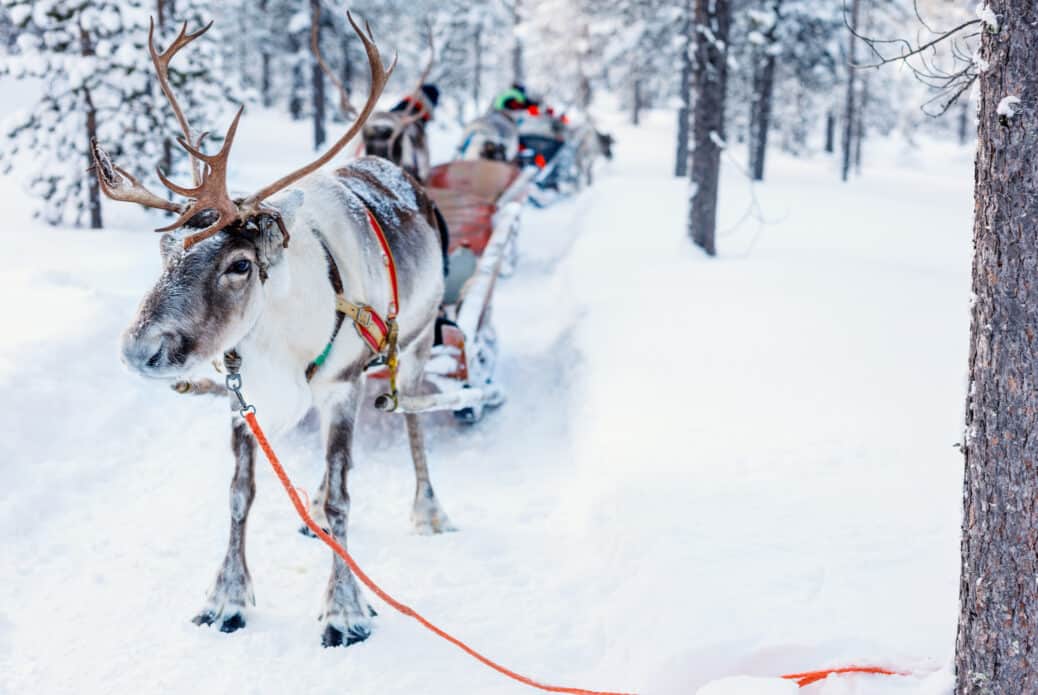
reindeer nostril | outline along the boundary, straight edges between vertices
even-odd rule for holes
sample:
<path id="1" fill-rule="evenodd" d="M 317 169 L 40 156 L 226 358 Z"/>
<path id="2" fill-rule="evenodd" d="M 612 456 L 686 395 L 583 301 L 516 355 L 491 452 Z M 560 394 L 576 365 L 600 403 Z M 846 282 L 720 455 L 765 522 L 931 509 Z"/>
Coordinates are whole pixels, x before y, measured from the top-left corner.
<path id="1" fill-rule="evenodd" d="M 160 360 L 161 360 L 164 348 L 160 346 L 158 350 L 146 361 L 146 366 L 153 368 L 158 367 Z"/>

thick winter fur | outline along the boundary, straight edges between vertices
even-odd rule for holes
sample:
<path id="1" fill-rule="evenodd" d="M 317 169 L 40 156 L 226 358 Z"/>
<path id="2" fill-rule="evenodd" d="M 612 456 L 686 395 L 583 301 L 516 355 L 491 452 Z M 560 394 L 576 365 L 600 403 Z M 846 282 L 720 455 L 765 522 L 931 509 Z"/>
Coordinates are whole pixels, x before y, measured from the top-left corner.
<path id="1" fill-rule="evenodd" d="M 328 530 L 345 546 L 349 503 L 347 486 L 355 421 L 363 391 L 363 371 L 373 355 L 349 325 L 344 325 L 328 358 L 309 383 L 304 375 L 307 365 L 325 348 L 335 324 L 335 301 L 319 236 L 333 252 L 349 299 L 385 312 L 392 298 L 379 244 L 367 221 L 366 210 L 371 209 L 386 233 L 397 267 L 400 297 L 401 389 L 417 389 L 431 348 L 435 316 L 443 292 L 442 249 L 433 209 L 422 191 L 397 166 L 378 158 L 362 158 L 333 173 L 315 173 L 269 203 L 280 212 L 291 237 L 286 248 L 276 225 L 264 219 L 224 231 L 186 251 L 172 234 L 163 239 L 164 270 L 123 339 L 124 362 L 146 377 L 176 378 L 234 348 L 242 358 L 243 392 L 256 407 L 268 436 L 275 437 L 296 425 L 312 407 L 319 411 L 326 451 L 326 474 L 318 497 Z M 255 442 L 237 413 L 231 416 L 235 465 L 231 488 L 231 531 L 227 554 L 196 624 L 216 624 L 228 632 L 245 626 L 245 609 L 254 602 L 245 556 L 245 527 L 254 492 Z M 347 567 L 335 557 L 322 617 L 322 642 L 328 646 L 353 643 L 369 635 L 371 613 Z M 412 520 L 419 533 L 436 533 L 452 529 L 432 489 L 418 419 L 407 415 L 406 424 L 417 480 Z"/>
<path id="2" fill-rule="evenodd" d="M 414 121 L 401 129 L 402 121 L 410 116 L 410 111 L 383 111 L 374 113 L 365 124 L 363 131 L 365 154 L 390 160 L 401 167 L 421 183 L 428 179 L 430 168 L 430 158 L 424 120 Z"/>

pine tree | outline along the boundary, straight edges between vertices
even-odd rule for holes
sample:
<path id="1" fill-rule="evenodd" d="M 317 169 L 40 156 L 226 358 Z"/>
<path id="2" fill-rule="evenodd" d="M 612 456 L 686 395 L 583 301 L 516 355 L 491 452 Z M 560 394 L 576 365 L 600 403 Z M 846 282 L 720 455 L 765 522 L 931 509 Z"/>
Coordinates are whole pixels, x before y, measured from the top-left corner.
<path id="1" fill-rule="evenodd" d="M 731 15 L 729 0 L 695 0 L 692 22 L 697 37 L 690 89 L 691 101 L 690 190 L 689 194 L 688 233 L 694 243 L 711 256 L 716 254 L 715 241 L 721 150 L 724 146 L 727 73 L 727 47 Z"/>
<path id="2" fill-rule="evenodd" d="M 978 148 L 976 159 L 972 321 L 966 413 L 964 511 L 962 523 L 960 605 L 956 654 L 956 694 L 1038 693 L 1038 555 L 1038 486 L 1035 475 L 1038 441 L 1034 436 L 1038 406 L 1038 376 L 1034 354 L 1038 323 L 1038 240 L 1033 223 L 1038 216 L 1038 178 L 1034 175 L 1038 154 L 1038 111 L 1034 108 L 1038 87 L 1038 33 L 1038 8 L 1032 0 L 993 0 L 986 6 L 990 13 L 982 25 L 981 58 L 989 68 L 979 74 Z"/>
<path id="3" fill-rule="evenodd" d="M 89 142 L 95 138 L 133 174 L 146 179 L 163 158 L 163 141 L 156 133 L 180 134 L 171 110 L 166 106 L 157 87 L 147 49 L 149 15 L 157 8 L 151 3 L 122 0 L 2 0 L 20 34 L 19 53 L 4 61 L 2 72 L 15 78 L 40 77 L 45 91 L 33 109 L 14 118 L 6 127 L 7 146 L 0 150 L 0 159 L 7 170 L 16 163 L 27 168 L 28 191 L 41 202 L 37 214 L 50 224 L 70 223 L 98 228 L 102 226 L 101 201 L 89 154 Z M 218 80 L 213 78 L 214 41 L 207 36 L 174 62 L 169 79 L 192 123 L 210 125 L 221 115 L 227 100 Z M 181 0 L 184 16 L 199 20 L 198 1 Z M 173 148 L 178 161 L 187 161 L 178 148 Z"/>

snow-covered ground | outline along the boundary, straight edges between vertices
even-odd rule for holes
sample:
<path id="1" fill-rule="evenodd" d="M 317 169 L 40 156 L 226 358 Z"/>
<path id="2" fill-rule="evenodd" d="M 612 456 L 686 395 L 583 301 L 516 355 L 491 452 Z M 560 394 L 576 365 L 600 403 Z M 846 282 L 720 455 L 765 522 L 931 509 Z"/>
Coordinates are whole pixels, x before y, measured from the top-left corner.
<path id="1" fill-rule="evenodd" d="M 797 692 L 777 674 L 864 662 L 913 671 L 911 677 L 839 676 L 801 690 L 806 695 L 947 693 L 955 626 L 961 461 L 958 453 L 968 330 L 971 153 L 935 145 L 913 153 L 893 143 L 877 144 L 863 178 L 840 185 L 831 161 L 772 157 L 758 195 L 768 226 L 749 221 L 721 236 L 719 259 L 706 260 L 684 237 L 685 184 L 670 177 L 673 115 L 661 112 L 637 130 L 607 119 L 618 138 L 617 156 L 591 189 L 550 209 L 525 213 L 518 274 L 499 285 L 494 314 L 503 349 L 499 375 L 511 399 L 476 427 L 457 426 L 449 417 L 427 417 L 433 477 L 441 499 L 461 532 L 433 538 L 411 534 L 408 517 L 413 482 L 401 421 L 366 411 L 351 481 L 350 551 L 387 590 L 510 667 L 550 682 L 647 694 L 757 695 Z M 249 526 L 248 556 L 258 602 L 246 629 L 229 636 L 190 624 L 225 550 L 230 463 L 226 406 L 217 400 L 181 397 L 122 371 L 115 341 L 159 267 L 154 219 L 126 206 L 106 205 L 113 230 L 49 229 L 31 220 L 27 201 L 11 178 L 3 178 L 2 335 L 0 339 L 0 693 L 525 693 L 379 603 L 373 638 L 344 650 L 321 649 L 317 616 L 329 566 L 327 550 L 296 532 L 299 522 L 264 462 L 258 462 L 258 493 Z M 242 188 L 276 177 L 306 150 L 307 128 L 250 112 L 233 155 Z M 296 482 L 314 485 L 324 460 L 311 433 L 302 432 L 277 445 Z M 726 164 L 721 227 L 737 222 L 749 198 L 746 182 Z M 449 150 L 450 135 L 437 132 L 439 151 Z"/>

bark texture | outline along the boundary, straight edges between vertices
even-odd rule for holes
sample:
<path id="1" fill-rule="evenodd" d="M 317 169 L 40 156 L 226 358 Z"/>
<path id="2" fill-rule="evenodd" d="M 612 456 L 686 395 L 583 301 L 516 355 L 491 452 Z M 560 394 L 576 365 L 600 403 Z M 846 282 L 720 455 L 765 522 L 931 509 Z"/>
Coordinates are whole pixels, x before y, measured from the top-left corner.
<path id="1" fill-rule="evenodd" d="M 961 549 L 960 609 L 956 651 L 956 692 L 961 695 L 1038 693 L 1038 418 L 1038 229 L 1038 61 L 1038 6 L 1031 0 L 994 0 L 989 4 L 1001 23 L 997 34 L 984 29 L 980 55 L 992 66 L 979 77 L 978 147 L 975 165 L 975 198 L 973 288 L 969 385 L 966 414 L 964 509 Z M 1021 99 L 1016 114 L 1007 118 L 997 113 L 998 102 L 1009 95 Z"/>
<path id="2" fill-rule="evenodd" d="M 688 232 L 694 243 L 711 256 L 716 254 L 716 223 L 721 147 L 724 137 L 724 117 L 727 70 L 727 44 L 730 21 L 729 0 L 695 0 L 695 11 L 693 19 L 698 35 L 696 43 L 691 82 L 692 107 L 691 126 L 692 148 L 691 154 Z"/>

